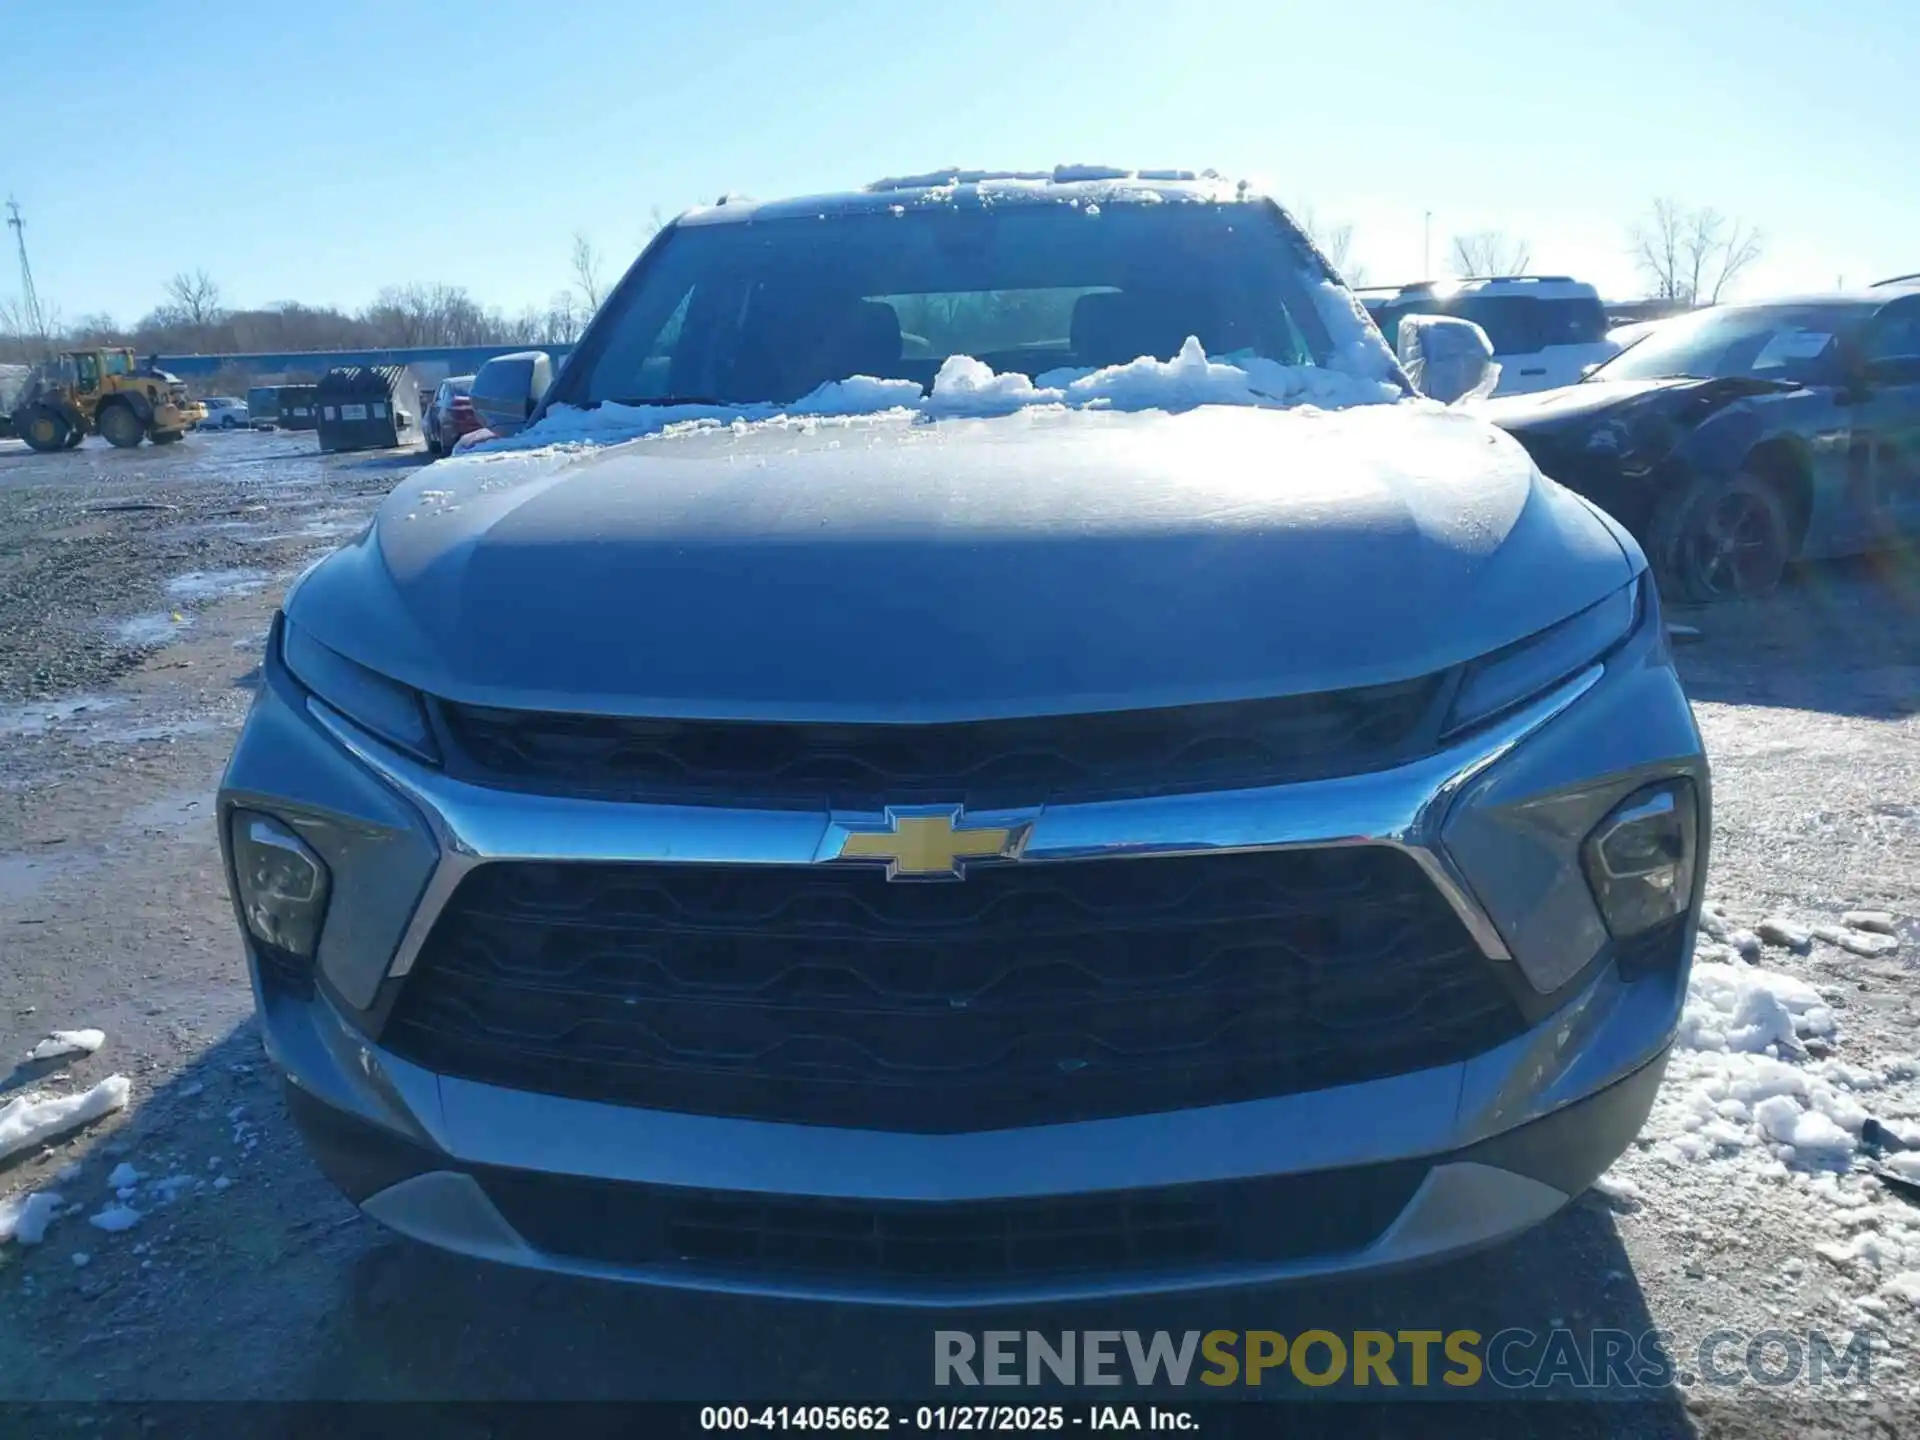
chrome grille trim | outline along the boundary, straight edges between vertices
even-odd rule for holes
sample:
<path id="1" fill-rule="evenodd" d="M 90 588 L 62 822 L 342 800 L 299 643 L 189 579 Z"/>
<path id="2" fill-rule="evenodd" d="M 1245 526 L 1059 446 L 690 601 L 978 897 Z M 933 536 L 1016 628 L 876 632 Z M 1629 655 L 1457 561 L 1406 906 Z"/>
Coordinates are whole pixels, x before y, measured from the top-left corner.
<path id="1" fill-rule="evenodd" d="M 1393 769 L 1278 786 L 1043 806 L 1038 809 L 967 812 L 971 824 L 1031 824 L 1019 864 L 1244 850 L 1381 844 L 1407 853 L 1419 864 L 1489 959 L 1510 961 L 1512 953 L 1439 839 L 1448 808 L 1464 786 L 1589 691 L 1605 671 L 1595 664 L 1533 702 L 1431 756 Z M 764 810 L 609 801 L 496 790 L 455 780 L 394 751 L 315 698 L 307 699 L 309 711 L 340 744 L 416 805 L 433 830 L 442 856 L 386 972 L 391 979 L 406 976 L 459 881 L 475 866 L 493 860 L 709 863 L 731 865 L 822 863 L 837 855 L 849 829 L 872 826 L 874 814 L 792 809 Z"/>

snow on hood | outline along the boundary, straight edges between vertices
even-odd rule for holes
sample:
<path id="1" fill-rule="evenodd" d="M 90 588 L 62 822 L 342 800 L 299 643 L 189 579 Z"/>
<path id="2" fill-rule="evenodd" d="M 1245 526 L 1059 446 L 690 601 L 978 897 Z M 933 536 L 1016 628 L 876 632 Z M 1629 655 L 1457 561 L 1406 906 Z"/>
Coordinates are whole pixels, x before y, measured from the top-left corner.
<path id="1" fill-rule="evenodd" d="M 1070 389 L 954 364 L 942 400 L 976 412 L 950 419 L 913 394 L 883 412 L 834 417 L 708 418 L 636 435 L 592 410 L 519 450 L 490 447 L 424 468 L 392 490 L 369 531 L 289 592 L 286 612 L 324 644 L 424 692 L 476 704 L 634 714 L 928 721 L 1161 706 L 1343 688 L 1428 674 L 1504 646 L 1600 599 L 1632 575 L 1624 549 L 1586 503 L 1544 482 L 1520 445 L 1474 417 L 1423 400 L 1322 410 L 1307 404 L 1208 403 L 1170 410 L 1021 403 L 1027 392 Z M 1194 364 L 1194 395 L 1246 397 L 1246 371 Z M 1109 400 L 1158 368 L 1148 363 L 1102 376 Z"/>
<path id="2" fill-rule="evenodd" d="M 1250 353 L 1210 359 L 1196 337 L 1189 337 L 1175 359 L 1163 362 L 1149 356 L 1103 369 L 1060 368 L 1031 379 L 1022 373 L 999 373 L 977 359 L 957 354 L 944 361 L 928 394 L 917 381 L 858 376 L 825 384 L 792 404 L 690 405 L 602 404 L 588 409 L 556 404 L 535 424 L 511 437 L 490 439 L 461 450 L 435 470 L 510 453 L 620 443 L 652 434 L 698 428 L 740 427 L 898 413 L 930 420 L 995 417 L 1035 408 L 1134 412 L 1152 410 L 1181 411 L 1204 405 L 1329 409 L 1412 401 L 1395 378 L 1392 359 L 1375 333 L 1376 357 L 1360 338 L 1347 345 L 1338 368 L 1285 365 Z M 1346 292 L 1329 283 L 1318 303 L 1329 306 Z M 1345 333 L 1350 321 L 1332 325 L 1335 334 Z"/>

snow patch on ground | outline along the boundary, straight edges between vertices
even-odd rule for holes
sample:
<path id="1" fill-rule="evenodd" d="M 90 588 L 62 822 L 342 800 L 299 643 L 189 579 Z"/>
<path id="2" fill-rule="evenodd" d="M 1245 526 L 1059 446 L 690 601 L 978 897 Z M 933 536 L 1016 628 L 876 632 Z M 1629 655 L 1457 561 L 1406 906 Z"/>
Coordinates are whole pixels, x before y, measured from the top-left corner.
<path id="1" fill-rule="evenodd" d="M 209 733 L 221 727 L 211 720 L 201 719 L 183 719 L 143 724 L 100 728 L 84 734 L 81 738 L 84 744 L 135 744 L 159 741 L 168 742 L 187 735 Z"/>
<path id="2" fill-rule="evenodd" d="M 44 1240 L 47 1228 L 64 1206 L 62 1195 L 49 1191 L 17 1194 L 0 1201 L 0 1243 L 12 1240 L 24 1246 L 38 1245 Z"/>
<path id="3" fill-rule="evenodd" d="M 249 569 L 230 569 L 214 571 L 191 571 L 174 577 L 167 582 L 166 591 L 169 597 L 184 603 L 204 603 L 228 597 L 254 593 L 263 587 L 271 577 L 264 571 Z"/>
<path id="4" fill-rule="evenodd" d="M 1778 1055 L 1781 1051 L 1798 1052 L 1802 1036 L 1830 1037 L 1835 1031 L 1833 1016 L 1813 986 L 1782 973 L 1740 965 L 1708 962 L 1695 964 L 1677 1043 L 1685 1050 Z"/>
<path id="5" fill-rule="evenodd" d="M 133 1228 L 144 1218 L 143 1213 L 125 1204 L 115 1204 L 90 1217 L 89 1223 L 100 1230 L 110 1233 L 119 1233 Z"/>
<path id="6" fill-rule="evenodd" d="M 82 1029 L 69 1031 L 54 1031 L 32 1048 L 27 1057 L 29 1061 L 39 1061 L 77 1054 L 90 1054 L 98 1051 L 105 1042 L 105 1033 L 97 1029 Z"/>
<path id="7" fill-rule="evenodd" d="M 1727 946 L 1702 938 L 1665 1081 L 1637 1143 L 1595 1187 L 1620 1209 L 1625 1199 L 1658 1224 L 1693 1226 L 1704 1216 L 1734 1234 L 1785 1206 L 1813 1255 L 1837 1273 L 1863 1318 L 1876 1314 L 1875 1294 L 1907 1302 L 1908 1277 L 1920 1272 L 1920 1211 L 1875 1178 L 1874 1169 L 1920 1179 L 1920 1151 L 1898 1148 L 1920 1134 L 1920 1058 L 1899 1053 L 1845 1055 L 1844 1009 L 1837 1008 L 1816 984 L 1793 974 L 1731 960 Z M 1718 915 L 1710 929 L 1735 940 L 1747 934 Z"/>
<path id="8" fill-rule="evenodd" d="M 125 1107 L 130 1095 L 130 1081 L 123 1075 L 112 1075 L 81 1094 L 69 1096 L 47 1096 L 37 1092 L 25 1093 L 0 1108 L 0 1161 Z"/>
<path id="9" fill-rule="evenodd" d="M 37 735 L 72 722 L 79 716 L 117 707 L 122 703 L 115 698 L 83 695 L 57 701 L 37 701 L 11 706 L 0 706 L 0 739 Z"/>
<path id="10" fill-rule="evenodd" d="M 165 645 L 192 627 L 193 617 L 177 612 L 155 612 L 127 618 L 112 626 L 112 633 L 120 643 L 131 648 L 153 648 Z"/>

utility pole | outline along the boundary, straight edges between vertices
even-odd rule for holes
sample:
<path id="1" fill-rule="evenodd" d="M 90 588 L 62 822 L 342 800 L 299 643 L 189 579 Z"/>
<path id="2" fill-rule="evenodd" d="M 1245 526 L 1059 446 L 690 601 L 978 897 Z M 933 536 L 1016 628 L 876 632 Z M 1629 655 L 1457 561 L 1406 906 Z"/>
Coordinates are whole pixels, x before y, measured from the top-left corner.
<path id="1" fill-rule="evenodd" d="M 22 295 L 22 322 L 27 328 L 32 338 L 43 342 L 48 339 L 47 328 L 34 283 L 24 239 L 24 224 L 17 199 L 10 195 L 7 204 L 8 214 L 7 225 L 15 233 Z"/>

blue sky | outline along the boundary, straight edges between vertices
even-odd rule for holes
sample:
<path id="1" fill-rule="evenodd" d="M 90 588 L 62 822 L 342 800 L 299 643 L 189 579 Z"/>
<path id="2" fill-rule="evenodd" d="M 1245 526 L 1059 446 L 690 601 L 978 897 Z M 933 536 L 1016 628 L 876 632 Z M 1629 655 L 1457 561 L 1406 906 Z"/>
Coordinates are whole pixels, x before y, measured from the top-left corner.
<path id="1" fill-rule="evenodd" d="M 1908 0 L 1851 0 L 1844 6 L 1718 0 L 1600 5 L 1370 3 L 1298 6 L 1275 0 L 1081 4 L 840 0 L 831 7 L 711 0 L 696 5 L 580 0 L 548 6 L 330 1 L 290 7 L 200 3 L 116 11 L 113 45 L 97 46 L 69 22 L 9 27 L 0 108 L 0 186 L 22 200 L 40 291 L 67 319 L 101 310 L 128 321 L 157 303 L 168 274 L 204 266 L 232 305 L 291 299 L 359 307 L 384 284 L 442 280 L 513 311 L 566 284 L 571 233 L 583 229 L 619 269 L 635 254 L 653 206 L 669 213 L 728 191 L 768 196 L 850 187 L 881 175 L 951 164 L 1022 168 L 1068 161 L 1212 168 L 1262 178 L 1285 202 L 1355 226 L 1355 257 L 1375 282 L 1417 277 L 1424 215 L 1431 210 L 1435 269 L 1451 234 L 1498 228 L 1529 243 L 1535 269 L 1579 274 L 1611 294 L 1638 293 L 1625 231 L 1656 194 L 1758 223 L 1767 248 L 1738 293 L 1819 288 L 1920 268 L 1919 35 Z M 15 291 L 11 255 L 0 266 L 0 298 Z"/>

